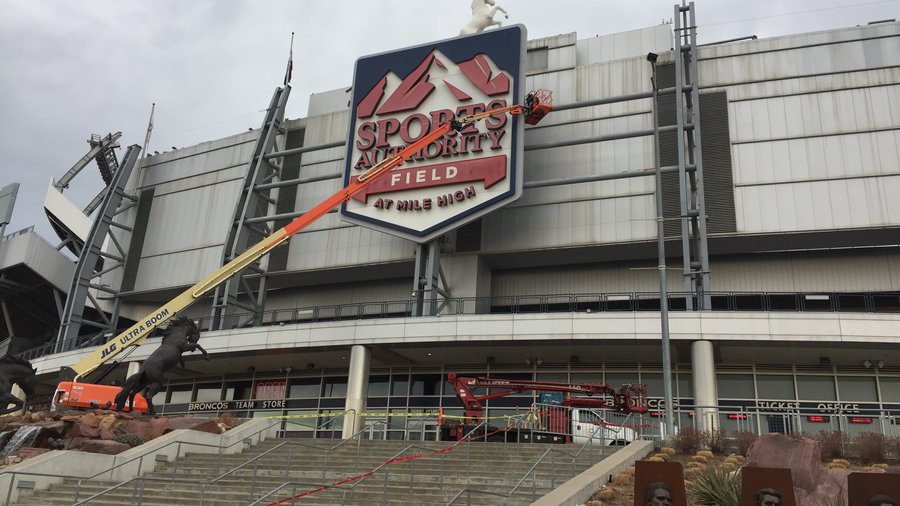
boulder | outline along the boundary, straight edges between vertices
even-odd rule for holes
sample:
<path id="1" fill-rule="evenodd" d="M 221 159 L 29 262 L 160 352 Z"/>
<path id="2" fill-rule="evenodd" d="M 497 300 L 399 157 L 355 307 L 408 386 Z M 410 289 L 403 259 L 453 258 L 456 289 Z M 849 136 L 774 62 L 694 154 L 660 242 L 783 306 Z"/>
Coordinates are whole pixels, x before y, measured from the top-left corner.
<path id="1" fill-rule="evenodd" d="M 117 432 L 125 434 L 134 435 L 139 437 L 144 440 L 150 440 L 162 435 L 165 428 L 160 426 L 160 424 L 154 424 L 150 421 L 132 420 L 127 420 L 117 426 Z"/>
<path id="2" fill-rule="evenodd" d="M 229 430 L 237 425 L 233 412 L 228 411 L 221 414 L 218 419 L 219 426 L 225 428 L 225 430 Z"/>
<path id="3" fill-rule="evenodd" d="M 106 429 L 111 430 L 117 424 L 119 420 L 117 416 L 113 414 L 109 414 L 102 417 L 99 426 L 102 429 Z"/>
<path id="4" fill-rule="evenodd" d="M 123 452 L 131 448 L 128 444 L 110 440 L 89 439 L 91 440 L 84 440 L 76 449 L 79 451 L 102 454 L 113 455 Z"/>
<path id="5" fill-rule="evenodd" d="M 98 438 L 100 435 L 100 431 L 99 427 L 86 424 L 77 421 L 67 432 L 66 437 L 71 438 L 77 438 L 81 437 L 86 438 Z"/>
<path id="6" fill-rule="evenodd" d="M 80 448 L 85 442 L 89 440 L 89 438 L 83 437 L 74 437 L 65 440 L 66 444 L 65 449 L 70 450 L 76 450 Z"/>
<path id="7" fill-rule="evenodd" d="M 846 469 L 824 469 L 819 477 L 819 485 L 814 491 L 808 492 L 805 490 L 795 488 L 795 497 L 796 501 L 799 506 L 817 506 L 825 504 L 840 504 L 836 501 L 842 498 L 842 504 L 848 504 L 847 489 L 847 477 L 851 471 Z"/>
<path id="8" fill-rule="evenodd" d="M 4 448 L 11 438 L 15 431 L 7 431 L 0 433 L 0 451 Z"/>
<path id="9" fill-rule="evenodd" d="M 59 438 L 63 436 L 67 431 L 66 423 L 60 420 L 46 420 L 36 424 L 39 426 L 47 433 L 49 437 Z"/>
<path id="10" fill-rule="evenodd" d="M 24 460 L 40 455 L 47 452 L 52 451 L 48 448 L 33 448 L 28 447 L 24 448 L 21 448 L 14 453 L 14 455 Z"/>
<path id="11" fill-rule="evenodd" d="M 821 465 L 821 448 L 817 441 L 806 438 L 793 438 L 778 434 L 768 434 L 760 437 L 749 449 L 745 465 L 749 466 L 790 468 L 794 485 L 795 497 L 798 506 L 814 506 L 833 503 L 836 499 L 843 498 L 843 504 L 847 504 L 847 477 L 851 472 L 846 469 L 828 469 Z"/>
<path id="12" fill-rule="evenodd" d="M 216 434 L 222 433 L 217 422 L 214 420 L 204 419 L 193 417 L 177 417 L 169 419 L 170 424 L 169 428 L 165 431 L 166 433 L 180 429 L 187 429 Z"/>
<path id="13" fill-rule="evenodd" d="M 90 412 L 72 411 L 45 413 L 29 413 L 25 415 L 0 417 L 0 451 L 11 438 L 16 430 L 25 425 L 35 425 L 42 429 L 36 436 L 33 447 L 44 450 L 65 449 L 108 454 L 116 454 L 129 447 L 126 443 L 116 442 L 115 438 L 123 434 L 135 435 L 142 440 L 149 441 L 173 430 L 187 429 L 219 434 L 234 426 L 239 425 L 239 420 L 226 416 L 217 420 L 191 416 L 159 417 L 127 413 L 121 413 L 98 409 Z M 6 426 L 6 432 L 1 428 Z"/>
<path id="14" fill-rule="evenodd" d="M 808 438 L 803 437 L 795 439 L 781 434 L 767 434 L 758 438 L 749 449 L 745 465 L 751 467 L 761 467 L 790 468 L 795 489 L 799 488 L 809 493 L 816 490 L 819 476 L 823 470 L 821 463 L 821 450 L 818 442 Z"/>
<path id="15" fill-rule="evenodd" d="M 100 438 L 106 440 L 111 440 L 115 438 L 116 434 L 115 427 L 121 423 L 118 417 L 113 414 L 108 414 L 102 418 L 99 426 L 100 434 Z"/>
<path id="16" fill-rule="evenodd" d="M 22 461 L 22 458 L 17 456 L 9 456 L 1 459 L 0 460 L 0 466 L 14 465 Z"/>
<path id="17" fill-rule="evenodd" d="M 91 427 L 99 427 L 102 417 L 92 412 L 90 412 L 83 415 L 78 421 L 79 424 L 85 425 Z"/>
<path id="18" fill-rule="evenodd" d="M 151 418 L 149 422 L 154 432 L 160 435 L 164 434 L 170 431 L 171 419 L 163 417 L 161 418 Z"/>

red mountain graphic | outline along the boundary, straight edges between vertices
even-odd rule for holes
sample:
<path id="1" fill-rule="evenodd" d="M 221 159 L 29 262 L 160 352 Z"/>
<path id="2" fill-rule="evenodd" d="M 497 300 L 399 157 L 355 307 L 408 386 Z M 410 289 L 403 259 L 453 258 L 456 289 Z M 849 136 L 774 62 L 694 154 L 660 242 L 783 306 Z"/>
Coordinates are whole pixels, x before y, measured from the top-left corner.
<path id="1" fill-rule="evenodd" d="M 384 76 L 360 102 L 357 108 L 357 117 L 362 119 L 371 117 L 375 113 L 382 115 L 417 109 L 435 89 L 435 85 L 430 82 L 432 63 L 446 72 L 448 67 L 432 52 L 411 72 L 405 77 L 395 91 L 379 106 L 386 91 L 388 76 Z M 472 59 L 458 63 L 458 68 L 470 84 L 489 97 L 509 92 L 511 82 L 508 75 L 499 71 L 495 74 L 490 61 L 484 54 L 477 54 Z M 459 101 L 471 100 L 471 96 L 455 85 L 442 79 L 443 83 Z"/>

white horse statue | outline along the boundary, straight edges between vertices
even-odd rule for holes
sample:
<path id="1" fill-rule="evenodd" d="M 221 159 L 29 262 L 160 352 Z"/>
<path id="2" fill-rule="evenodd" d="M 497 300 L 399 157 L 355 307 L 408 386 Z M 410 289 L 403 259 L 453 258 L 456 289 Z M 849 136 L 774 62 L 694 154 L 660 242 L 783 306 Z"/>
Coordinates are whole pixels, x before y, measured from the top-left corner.
<path id="1" fill-rule="evenodd" d="M 464 25 L 460 31 L 460 35 L 467 35 L 480 32 L 486 28 L 493 25 L 502 26 L 501 21 L 492 19 L 498 10 L 502 12 L 508 20 L 508 12 L 504 9 L 496 4 L 496 0 L 472 0 L 471 6 L 472 18 Z"/>

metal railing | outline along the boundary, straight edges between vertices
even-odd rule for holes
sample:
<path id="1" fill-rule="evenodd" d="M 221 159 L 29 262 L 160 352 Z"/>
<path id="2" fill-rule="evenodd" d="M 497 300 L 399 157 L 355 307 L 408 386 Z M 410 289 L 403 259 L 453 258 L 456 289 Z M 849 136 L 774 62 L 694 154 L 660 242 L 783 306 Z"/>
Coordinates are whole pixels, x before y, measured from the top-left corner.
<path id="1" fill-rule="evenodd" d="M 76 490 L 75 498 L 77 502 L 82 481 L 96 479 L 106 474 L 111 477 L 115 470 L 138 461 L 136 474 L 142 473 L 145 458 L 152 456 L 155 460 L 157 455 L 162 454 L 161 450 L 173 446 L 177 446 L 176 453 L 176 462 L 178 456 L 182 455 L 182 448 L 186 446 L 215 448 L 220 456 L 225 451 L 238 445 L 251 444 L 254 437 L 259 442 L 262 434 L 270 430 L 274 425 L 279 425 L 282 421 L 278 421 L 248 435 L 238 441 L 228 445 L 212 445 L 204 443 L 198 443 L 179 441 L 174 441 L 141 454 L 89 476 L 82 476 L 67 474 L 57 474 L 11 471 L 0 471 L 0 475 L 11 474 L 10 484 L 7 491 L 5 504 L 8 505 L 17 476 L 42 477 L 79 480 Z"/>
<path id="2" fill-rule="evenodd" d="M 738 432 L 746 432 L 758 435 L 773 433 L 812 436 L 822 432 L 840 432 L 851 438 L 862 433 L 871 433 L 880 434 L 886 438 L 900 438 L 900 410 L 846 408 L 847 404 L 835 403 L 822 403 L 828 406 L 836 406 L 823 409 L 797 406 L 778 409 L 750 406 L 705 406 L 679 407 L 674 410 L 682 428 L 687 427 L 702 431 L 721 430 L 727 438 Z M 787 401 L 783 404 L 797 404 L 796 401 Z"/>
<path id="3" fill-rule="evenodd" d="M 358 485 L 364 482 L 393 461 L 412 449 L 424 450 L 430 452 L 434 449 L 410 445 L 406 446 L 399 452 L 372 470 L 360 475 L 358 466 L 360 453 L 360 441 L 364 438 L 360 437 L 371 430 L 368 426 L 332 448 L 332 450 L 336 450 L 341 446 L 349 441 L 357 440 L 357 451 L 355 461 L 357 465 L 355 469 L 356 475 L 348 485 L 340 483 L 309 483 L 293 481 L 285 481 L 262 495 L 249 505 L 259 505 L 264 501 L 273 497 L 290 486 L 292 502 L 297 495 L 295 488 L 311 486 L 323 490 L 341 490 L 341 506 L 345 502 L 348 493 L 352 494 Z M 440 486 L 443 487 L 444 468 L 443 453 L 441 463 Z M 410 475 L 410 490 L 415 482 L 415 467 Z M 385 474 L 384 490 L 382 496 L 386 496 L 387 482 L 390 474 L 389 472 Z M 379 420 L 373 424 L 386 424 L 387 422 Z M 323 482 L 325 482 L 326 474 L 323 466 Z M 325 463 L 327 466 L 327 454 Z"/>
<path id="4" fill-rule="evenodd" d="M 613 293 L 552 294 L 489 297 L 449 298 L 442 306 L 440 315 L 554 313 L 561 312 L 619 312 L 660 311 L 659 292 L 621 292 Z M 710 292 L 712 311 L 860 312 L 869 313 L 900 313 L 900 292 Z M 396 300 L 390 301 L 352 303 L 271 310 L 263 312 L 260 322 L 254 313 L 239 313 L 227 316 L 225 328 L 236 328 L 363 319 L 410 317 L 414 312 L 416 300 Z M 63 343 L 62 349 L 69 350 L 103 344 L 116 334 L 108 333 L 79 336 Z M 693 308 L 697 306 L 696 296 L 690 293 L 669 292 L 667 298 L 669 311 L 686 311 L 688 299 L 694 300 Z M 19 358 L 30 360 L 52 353 L 55 343 L 48 343 L 18 354 Z M 211 320 L 206 317 L 200 319 L 198 325 L 202 331 L 209 331 Z"/>
<path id="5" fill-rule="evenodd" d="M 100 500 L 109 494 L 128 486 L 132 485 L 132 501 L 138 505 L 142 503 L 144 491 L 144 482 L 164 482 L 170 484 L 184 484 L 199 487 L 200 495 L 199 504 L 202 505 L 207 494 L 207 489 L 215 489 L 223 479 L 252 466 L 253 471 L 250 477 L 250 488 L 248 501 L 252 501 L 256 494 L 257 481 L 260 474 L 259 464 L 264 458 L 288 447 L 288 453 L 285 468 L 286 477 L 293 461 L 293 449 L 299 447 L 304 449 L 307 455 L 311 452 L 323 452 L 323 466 L 322 475 L 324 480 L 328 459 L 328 453 L 352 440 L 348 439 L 329 447 L 324 447 L 293 441 L 285 441 L 277 444 L 273 447 L 223 472 L 221 468 L 222 460 L 218 459 L 211 479 L 189 479 L 177 478 L 178 462 L 177 457 L 171 469 L 171 475 L 166 477 L 136 476 L 103 490 L 84 499 L 79 501 L 82 480 L 92 478 L 84 478 L 79 480 L 74 499 L 73 505 L 89 504 L 91 501 Z M 283 428 L 285 423 L 296 423 L 289 420 L 279 420 L 250 436 L 258 435 L 277 425 Z M 318 429 L 332 422 L 334 418 L 342 417 L 353 412 L 351 410 L 336 415 L 314 427 Z M 245 438 L 236 444 L 244 444 L 248 441 Z M 357 460 L 360 453 L 360 447 L 357 443 Z M 94 476 L 95 477 L 110 471 L 105 471 Z M 222 447 L 223 450 L 233 446 Z"/>
<path id="6" fill-rule="evenodd" d="M 556 461 L 557 454 L 567 458 L 570 464 L 569 478 L 576 476 L 577 462 L 584 452 L 589 448 L 588 462 L 596 462 L 595 448 L 605 445 L 605 439 L 602 435 L 603 427 L 597 426 L 577 451 L 573 453 L 555 448 L 548 448 L 523 475 L 508 492 L 503 493 L 489 490 L 476 489 L 469 487 L 463 488 L 447 502 L 445 506 L 450 506 L 465 496 L 467 506 L 472 506 L 473 496 L 489 496 L 503 498 L 505 506 L 510 501 L 523 485 L 527 483 L 530 476 L 531 491 L 529 495 L 531 501 L 536 500 L 539 480 L 539 472 L 541 465 L 549 463 L 546 473 L 549 479 L 549 489 L 556 489 L 556 471 L 561 463 Z"/>
<path id="7" fill-rule="evenodd" d="M 362 483 L 369 482 L 376 476 L 382 480 L 382 501 L 387 500 L 393 463 L 407 463 L 401 473 L 408 482 L 408 490 L 414 490 L 418 476 L 425 476 L 420 466 L 427 461 L 409 457 L 426 453 L 440 457 L 438 487 L 442 494 L 446 486 L 445 452 L 414 444 L 409 444 L 372 470 L 361 471 L 362 441 L 377 434 L 387 438 L 387 431 L 374 431 L 375 427 L 387 425 L 385 420 L 370 422 L 349 438 L 327 446 L 298 441 L 284 441 L 223 471 L 221 467 L 224 459 L 217 459 L 212 479 L 178 479 L 179 456 L 186 454 L 182 446 L 216 448 L 212 453 L 221 455 L 233 446 L 261 440 L 261 435 L 276 426 L 283 432 L 290 423 L 318 429 L 354 411 L 332 414 L 315 426 L 289 420 L 277 420 L 237 442 L 222 446 L 176 441 L 144 453 L 89 477 L 21 472 L 0 472 L 12 475 L 6 497 L 8 504 L 17 477 L 40 476 L 77 480 L 73 504 L 87 504 L 129 487 L 135 504 L 141 504 L 146 483 L 188 484 L 200 491 L 200 505 L 208 498 L 208 493 L 228 478 L 239 474 L 247 485 L 247 503 L 256 504 L 289 490 L 293 498 L 301 487 L 337 491 L 342 505 Z M 674 409 L 682 428 L 689 427 L 704 431 L 724 429 L 724 436 L 733 447 L 736 432 L 750 432 L 757 435 L 773 432 L 810 435 L 820 431 L 843 431 L 853 435 L 853 423 L 862 423 L 866 428 L 889 437 L 900 437 L 900 414 L 881 410 L 835 409 L 825 414 L 820 410 L 794 408 L 785 410 L 776 410 L 735 406 L 694 406 Z M 469 504 L 480 495 L 505 498 L 507 502 L 525 487 L 531 486 L 530 496 L 534 501 L 540 489 L 557 486 L 556 471 L 568 466 L 571 477 L 575 475 L 579 459 L 596 462 L 596 452 L 610 444 L 609 426 L 645 427 L 646 418 L 622 415 L 592 429 L 589 437 L 574 450 L 574 446 L 546 449 L 507 493 L 467 487 L 457 493 L 447 504 L 455 504 L 463 498 Z M 137 462 L 137 474 L 143 471 L 143 459 L 154 456 L 171 445 L 178 445 L 175 462 L 164 474 L 153 476 L 137 476 L 82 499 L 82 486 L 86 481 L 112 474 L 117 468 Z M 306 460 L 315 453 L 321 457 L 321 482 L 290 479 L 298 448 Z M 257 496 L 258 480 L 267 459 L 265 472 L 269 477 L 281 473 L 285 481 Z M 465 439 L 490 439 L 491 433 L 485 421 L 467 432 Z M 355 443 L 356 448 L 350 452 L 356 465 L 353 469 L 334 463 L 347 461 L 336 458 L 336 453 Z M 509 416 L 507 427 L 526 428 L 528 414 Z M 416 433 L 433 419 L 433 413 L 406 424 Z M 653 429 L 635 430 L 634 439 L 657 439 L 660 435 Z M 477 444 L 454 442 L 452 446 L 467 453 L 466 459 L 472 461 L 472 448 Z M 333 474 L 353 472 L 352 479 L 329 481 L 329 465 Z M 466 482 L 472 480 L 467 466 Z M 614 416 L 612 412 L 604 411 L 604 417 Z M 515 441 L 502 446 L 504 452 Z M 273 459 L 277 464 L 274 471 L 271 466 Z"/>

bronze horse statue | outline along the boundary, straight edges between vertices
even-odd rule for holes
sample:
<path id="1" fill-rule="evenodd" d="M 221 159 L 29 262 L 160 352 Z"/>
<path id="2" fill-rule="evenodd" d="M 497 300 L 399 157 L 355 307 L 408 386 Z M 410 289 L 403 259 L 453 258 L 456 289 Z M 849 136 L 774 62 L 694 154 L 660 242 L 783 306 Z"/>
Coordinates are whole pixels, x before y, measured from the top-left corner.
<path id="1" fill-rule="evenodd" d="M 180 361 L 184 367 L 182 356 L 183 352 L 192 352 L 199 349 L 206 360 L 210 360 L 208 354 L 198 343 L 200 335 L 199 330 L 193 321 L 184 316 L 179 316 L 172 321 L 163 332 L 163 338 L 159 348 L 152 353 L 144 362 L 138 372 L 128 377 L 125 381 L 121 390 L 115 397 L 116 410 L 122 411 L 127 401 L 133 408 L 135 396 L 141 392 L 148 403 L 148 414 L 155 414 L 152 398 L 163 388 L 165 372 L 175 366 Z"/>
<path id="2" fill-rule="evenodd" d="M 27 361 L 8 354 L 0 358 L 0 415 L 15 412 L 25 408 L 27 401 L 34 398 L 36 382 L 36 369 Z M 26 393 L 26 402 L 11 394 L 12 384 L 16 384 Z M 8 408 L 8 404 L 14 404 L 14 408 Z"/>

